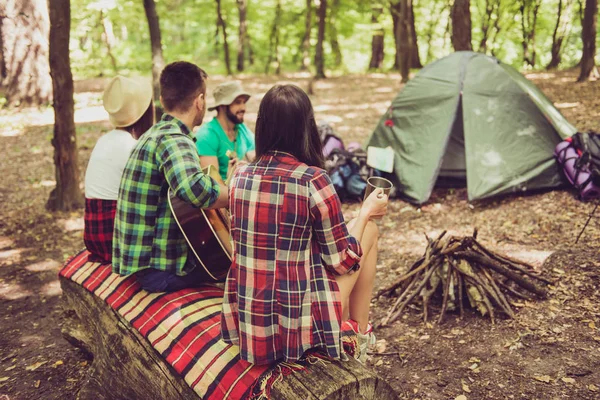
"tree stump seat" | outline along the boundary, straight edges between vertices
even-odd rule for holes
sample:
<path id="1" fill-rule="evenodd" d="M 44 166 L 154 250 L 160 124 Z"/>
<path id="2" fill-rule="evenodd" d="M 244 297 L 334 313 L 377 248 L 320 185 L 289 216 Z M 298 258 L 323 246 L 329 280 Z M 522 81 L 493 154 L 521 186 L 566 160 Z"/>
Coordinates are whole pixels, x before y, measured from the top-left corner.
<path id="1" fill-rule="evenodd" d="M 225 344 L 219 337 L 222 289 L 211 285 L 169 293 L 151 293 L 144 291 L 133 277 L 122 277 L 112 272 L 110 266 L 86 261 L 89 254 L 84 250 L 66 263 L 59 276 L 62 289 L 66 321 L 62 332 L 70 342 L 93 356 L 88 376 L 77 398 L 84 399 L 240 399 L 263 395 L 275 399 L 396 399 L 397 396 L 387 383 L 355 360 L 341 362 L 310 355 L 305 361 L 294 364 L 278 364 L 274 366 L 253 366 L 240 359 L 238 347 Z"/>

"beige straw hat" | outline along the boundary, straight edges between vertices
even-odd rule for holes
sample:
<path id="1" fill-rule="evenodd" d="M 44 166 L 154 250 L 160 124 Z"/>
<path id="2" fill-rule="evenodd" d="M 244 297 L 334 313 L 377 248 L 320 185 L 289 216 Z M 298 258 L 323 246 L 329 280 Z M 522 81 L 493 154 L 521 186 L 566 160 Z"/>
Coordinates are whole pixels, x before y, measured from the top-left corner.
<path id="1" fill-rule="evenodd" d="M 151 102 L 153 91 L 151 84 L 140 80 L 128 78 L 121 76 L 115 76 L 108 84 L 104 92 L 103 99 L 104 108 L 108 112 L 110 122 L 116 127 L 125 127 L 131 125 L 141 118 Z"/>
<path id="2" fill-rule="evenodd" d="M 242 89 L 241 83 L 238 81 L 230 81 L 222 83 L 215 87 L 213 91 L 214 100 L 214 104 L 208 108 L 209 112 L 215 109 L 221 105 L 229 105 L 233 103 L 235 99 L 239 96 L 244 96 L 251 97 L 251 95 Z"/>

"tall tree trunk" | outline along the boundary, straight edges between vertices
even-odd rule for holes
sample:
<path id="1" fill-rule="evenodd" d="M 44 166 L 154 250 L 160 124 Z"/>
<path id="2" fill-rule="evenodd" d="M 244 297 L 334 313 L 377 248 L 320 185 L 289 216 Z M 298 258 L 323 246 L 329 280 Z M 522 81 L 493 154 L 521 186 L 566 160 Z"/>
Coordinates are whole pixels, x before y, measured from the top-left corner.
<path id="1" fill-rule="evenodd" d="M 226 69 L 228 75 L 232 75 L 228 43 L 226 29 L 226 24 L 222 14 L 221 5 L 221 0 L 215 0 L 217 8 L 217 33 L 220 27 L 223 37 L 223 41 L 224 57 Z"/>
<path id="2" fill-rule="evenodd" d="M 383 15 L 383 6 L 379 4 L 372 5 L 372 13 L 371 20 L 373 33 L 371 47 L 371 57 L 369 65 L 369 69 L 380 69 L 383 67 L 384 55 L 384 32 L 383 25 L 379 22 L 379 18 Z"/>
<path id="3" fill-rule="evenodd" d="M 112 50 L 115 40 L 112 23 L 106 14 L 105 15 L 103 10 L 100 10 L 100 19 L 103 29 L 102 36 L 102 40 L 105 42 L 107 50 L 107 54 L 111 61 L 114 73 L 117 74 L 118 70 L 117 62 Z"/>
<path id="4" fill-rule="evenodd" d="M 277 0 L 274 19 L 271 30 L 270 38 L 269 43 L 270 41 L 269 57 L 267 63 L 265 67 L 265 74 L 269 74 L 269 69 L 272 63 L 275 61 L 275 71 L 278 76 L 281 70 L 281 60 L 279 50 L 279 31 L 278 26 L 281 19 L 282 10 L 281 5 L 281 0 Z"/>
<path id="5" fill-rule="evenodd" d="M 417 35 L 415 23 L 414 7 L 414 3 L 412 1 L 410 7 L 409 13 L 410 11 L 411 35 L 411 55 L 410 68 L 422 68 L 422 64 L 421 64 L 419 52 Z"/>
<path id="6" fill-rule="evenodd" d="M 251 43 L 251 38 L 248 32 L 246 32 L 246 43 L 245 47 L 247 48 L 248 52 L 248 61 L 250 65 L 254 65 L 254 56 L 253 49 Z"/>
<path id="7" fill-rule="evenodd" d="M 329 23 L 327 24 L 329 40 L 334 59 L 334 65 L 337 67 L 342 64 L 342 55 L 340 47 L 338 40 L 337 33 L 336 22 L 337 12 L 339 8 L 339 0 L 333 0 L 332 5 L 330 9 L 329 19 Z"/>
<path id="8" fill-rule="evenodd" d="M 399 54 L 400 58 L 399 62 L 401 78 L 401 82 L 406 83 L 409 79 L 411 61 L 412 35 L 411 30 L 410 11 L 412 3 L 412 0 L 400 0 L 400 18 L 398 22 L 398 30 L 397 34 L 399 38 Z"/>
<path id="9" fill-rule="evenodd" d="M 312 28 L 312 10 L 313 12 L 312 0 L 306 0 L 305 28 L 303 38 L 302 37 L 301 50 L 302 58 L 300 70 L 308 70 L 310 63 L 310 40 Z"/>
<path id="10" fill-rule="evenodd" d="M 472 32 L 470 6 L 470 0 L 455 0 L 451 10 L 452 30 L 451 39 L 452 45 L 455 51 L 472 51 Z"/>
<path id="11" fill-rule="evenodd" d="M 401 0 L 395 1 L 390 0 L 389 7 L 392 18 L 393 28 L 393 32 L 395 48 L 395 55 L 393 69 L 398 71 L 400 68 L 400 36 L 399 38 L 401 15 Z"/>
<path id="12" fill-rule="evenodd" d="M 570 30 L 571 22 L 571 13 L 573 2 L 573 0 L 559 0 L 557 14 L 557 21 L 553 33 L 551 51 L 551 60 L 546 68 L 551 69 L 557 68 L 562 60 L 561 57 L 562 45 Z"/>
<path id="13" fill-rule="evenodd" d="M 154 103 L 158 104 L 160 93 L 160 86 L 159 82 L 161 73 L 164 66 L 164 60 L 162 50 L 161 32 L 160 29 L 159 18 L 157 14 L 154 0 L 144 0 L 144 8 L 148 22 L 150 37 L 152 56 L 152 70 Z"/>
<path id="14" fill-rule="evenodd" d="M 7 76 L 6 62 L 4 45 L 3 32 L 3 21 L 5 17 L 4 15 L 0 15 L 0 87 L 2 87 Z M 2 13 L 2 10 L 0 10 L 0 13 Z"/>
<path id="15" fill-rule="evenodd" d="M 73 81 L 70 66 L 69 44 L 70 30 L 70 0 L 49 0 L 50 31 L 49 36 L 49 64 L 54 97 L 54 135 L 52 141 L 55 150 L 54 155 L 56 186 L 52 191 L 46 205 L 48 209 L 66 211 L 82 207 L 84 203 L 84 198 L 79 186 L 78 151 L 74 119 Z"/>
<path id="16" fill-rule="evenodd" d="M 523 55 L 523 60 L 530 66 L 535 67 L 536 60 L 535 36 L 538 11 L 541 4 L 541 0 L 521 0 L 520 8 L 521 16 L 522 39 Z"/>
<path id="17" fill-rule="evenodd" d="M 320 3 L 318 13 L 319 22 L 318 23 L 318 33 L 315 57 L 316 75 L 314 76 L 318 79 L 325 78 L 324 65 L 324 48 L 323 50 L 325 34 L 327 15 L 327 0 L 320 0 Z"/>
<path id="18" fill-rule="evenodd" d="M 596 28 L 597 24 L 598 2 L 597 0 L 586 0 L 582 30 L 582 34 L 583 48 L 581 60 L 581 70 L 578 82 L 587 81 L 592 75 L 597 76 L 598 72 L 595 67 L 596 41 Z"/>
<path id="19" fill-rule="evenodd" d="M 396 53 L 394 63 L 394 68 L 401 71 L 403 67 L 402 63 L 405 58 L 409 68 L 421 68 L 422 66 L 418 52 L 418 48 L 416 32 L 414 29 L 415 24 L 412 0 L 407 1 L 399 0 L 398 2 L 390 1 L 390 10 L 392 18 Z M 408 45 L 404 44 L 405 49 L 403 50 L 403 39 L 402 35 L 404 31 L 407 36 Z M 405 56 L 402 51 L 409 51 Z"/>
<path id="20" fill-rule="evenodd" d="M 236 0 L 238 5 L 239 17 L 239 31 L 238 38 L 237 61 L 237 71 L 241 72 L 244 70 L 245 48 L 248 42 L 247 35 L 247 23 L 246 19 L 247 11 L 247 0 Z"/>
<path id="21" fill-rule="evenodd" d="M 5 95 L 9 105 L 35 105 L 46 104 L 51 100 L 52 92 L 52 84 L 49 71 L 48 56 L 49 56 L 48 43 L 49 24 L 48 15 L 48 6 L 46 0 L 21 0 L 4 2 L 4 16 L 2 26 L 3 39 L 5 52 L 3 56 L 6 67 L 6 77 L 5 82 L 6 90 Z"/>

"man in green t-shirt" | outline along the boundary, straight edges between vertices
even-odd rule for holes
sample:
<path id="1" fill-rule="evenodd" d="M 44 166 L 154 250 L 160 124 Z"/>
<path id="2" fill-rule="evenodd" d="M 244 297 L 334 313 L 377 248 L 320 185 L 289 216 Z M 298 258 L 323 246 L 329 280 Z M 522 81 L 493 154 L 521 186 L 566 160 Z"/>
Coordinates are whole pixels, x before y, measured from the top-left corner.
<path id="1" fill-rule="evenodd" d="M 219 85 L 213 90 L 214 104 L 208 110 L 217 110 L 217 115 L 208 123 L 202 125 L 196 133 L 196 145 L 202 167 L 212 166 L 217 167 L 223 182 L 227 180 L 228 169 L 233 167 L 238 160 L 252 161 L 255 156 L 255 142 L 254 135 L 243 122 L 246 109 L 246 103 L 251 96 L 242 89 L 240 82 L 236 81 L 229 81 Z"/>

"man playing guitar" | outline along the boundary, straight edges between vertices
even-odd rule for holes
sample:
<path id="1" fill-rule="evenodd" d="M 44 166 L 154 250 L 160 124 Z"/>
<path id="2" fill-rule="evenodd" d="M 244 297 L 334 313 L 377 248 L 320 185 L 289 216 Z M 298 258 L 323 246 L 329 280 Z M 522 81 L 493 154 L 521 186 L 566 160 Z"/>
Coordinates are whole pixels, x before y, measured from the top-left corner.
<path id="1" fill-rule="evenodd" d="M 160 76 L 161 102 L 165 112 L 160 122 L 156 124 L 138 141 L 129 158 L 122 176 L 118 197 L 113 242 L 113 271 L 122 275 L 134 274 L 144 289 L 152 292 L 173 291 L 207 282 L 205 271 L 197 265 L 195 257 L 189 255 L 189 247 L 169 207 L 168 195 L 169 189 L 181 200 L 197 208 L 222 208 L 227 206 L 229 189 L 204 173 L 201 168 L 190 128 L 201 124 L 205 113 L 206 73 L 195 65 L 187 62 L 174 62 L 165 67 Z"/>

